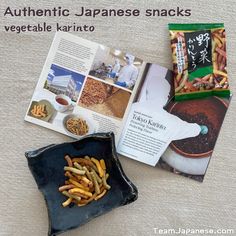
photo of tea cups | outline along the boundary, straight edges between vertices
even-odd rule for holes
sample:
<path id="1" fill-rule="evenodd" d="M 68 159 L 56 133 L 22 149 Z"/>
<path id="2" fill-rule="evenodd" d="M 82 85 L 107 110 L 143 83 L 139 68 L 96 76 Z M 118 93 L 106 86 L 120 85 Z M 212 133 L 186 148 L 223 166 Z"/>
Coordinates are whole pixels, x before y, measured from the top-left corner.
<path id="1" fill-rule="evenodd" d="M 67 96 L 63 94 L 60 94 L 55 96 L 54 105 L 55 109 L 60 112 L 64 112 L 68 110 L 70 110 L 74 107 L 73 106 L 71 99 Z"/>

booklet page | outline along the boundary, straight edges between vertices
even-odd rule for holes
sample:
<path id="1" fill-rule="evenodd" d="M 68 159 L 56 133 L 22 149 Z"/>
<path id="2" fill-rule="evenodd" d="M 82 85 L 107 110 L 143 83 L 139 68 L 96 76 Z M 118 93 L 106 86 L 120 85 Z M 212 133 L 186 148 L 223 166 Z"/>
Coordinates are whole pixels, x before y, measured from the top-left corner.
<path id="1" fill-rule="evenodd" d="M 166 111 L 164 107 L 171 97 L 171 71 L 169 71 L 165 68 L 154 64 L 148 64 L 146 69 L 147 73 L 144 76 L 143 85 L 140 90 L 136 100 L 133 104 L 130 111 L 119 142 L 118 148 L 118 152 L 133 159 L 143 162 L 150 165 L 155 166 L 160 158 L 171 142 L 173 140 L 177 140 L 196 136 L 201 132 L 201 127 L 195 123 L 189 123 Z"/>
<path id="2" fill-rule="evenodd" d="M 25 120 L 57 131 L 75 138 L 80 138 L 85 135 L 97 132 L 109 132 L 113 131 L 118 137 L 124 116 L 128 111 L 134 97 L 139 84 L 143 61 L 129 53 L 123 52 L 117 49 L 109 48 L 103 45 L 92 42 L 70 34 L 59 32 L 55 36 L 30 104 L 26 115 Z"/>

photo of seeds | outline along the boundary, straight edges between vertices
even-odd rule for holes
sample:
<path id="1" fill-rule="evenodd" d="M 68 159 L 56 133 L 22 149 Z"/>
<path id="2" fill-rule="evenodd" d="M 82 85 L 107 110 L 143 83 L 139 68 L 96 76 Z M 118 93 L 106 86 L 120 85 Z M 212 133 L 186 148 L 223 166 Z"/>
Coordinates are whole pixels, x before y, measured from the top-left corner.
<path id="1" fill-rule="evenodd" d="M 224 24 L 169 24 L 169 29 L 171 40 L 171 45 L 173 64 L 175 95 L 175 100 L 180 100 L 210 96 L 214 95 L 219 96 L 228 97 L 230 93 L 227 72 L 226 41 L 226 36 L 224 26 Z"/>
<path id="2" fill-rule="evenodd" d="M 124 89 L 119 88 L 99 80 L 92 78 L 88 77 L 86 80 L 84 88 L 83 88 L 81 96 L 79 100 L 78 105 L 85 108 L 96 112 L 104 115 L 119 119 L 122 119 L 126 110 L 131 94 L 131 92 Z"/>

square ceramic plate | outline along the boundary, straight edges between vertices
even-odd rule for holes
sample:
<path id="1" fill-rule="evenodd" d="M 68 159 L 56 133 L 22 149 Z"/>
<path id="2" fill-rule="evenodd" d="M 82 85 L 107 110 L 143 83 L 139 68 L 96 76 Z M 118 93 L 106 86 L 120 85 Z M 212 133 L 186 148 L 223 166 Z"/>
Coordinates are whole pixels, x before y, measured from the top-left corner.
<path id="1" fill-rule="evenodd" d="M 134 184 L 128 179 L 123 170 L 117 156 L 115 148 L 114 136 L 113 133 L 103 133 L 88 136 L 78 141 L 56 145 L 52 145 L 33 151 L 26 152 L 26 157 L 28 161 L 28 165 L 40 190 L 44 196 L 48 208 L 49 226 L 49 230 L 48 235 L 52 236 L 80 226 L 94 218 L 108 212 L 117 207 L 128 204 L 136 200 L 138 196 L 138 191 Z M 108 184 L 111 185 L 111 188 L 104 197 L 97 201 L 94 201 L 83 207 L 74 206 L 63 208 L 62 203 L 67 199 L 58 191 L 58 187 L 64 184 L 65 179 L 63 167 L 67 165 L 64 156 L 67 154 L 73 157 L 82 157 L 86 155 L 105 160 L 109 175 Z"/>

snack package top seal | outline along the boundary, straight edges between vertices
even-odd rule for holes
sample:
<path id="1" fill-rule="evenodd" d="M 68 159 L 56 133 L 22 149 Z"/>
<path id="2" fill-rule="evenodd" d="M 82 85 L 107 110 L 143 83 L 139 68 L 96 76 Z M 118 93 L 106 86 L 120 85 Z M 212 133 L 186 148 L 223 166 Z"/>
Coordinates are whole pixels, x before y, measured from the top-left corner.
<path id="1" fill-rule="evenodd" d="M 223 23 L 208 23 L 204 24 L 169 24 L 169 29 L 171 40 L 171 46 L 173 62 L 175 94 L 175 100 L 183 100 L 195 98 L 199 98 L 209 96 L 218 96 L 229 97 L 230 95 L 229 85 L 227 73 L 226 40 L 224 25 Z"/>

